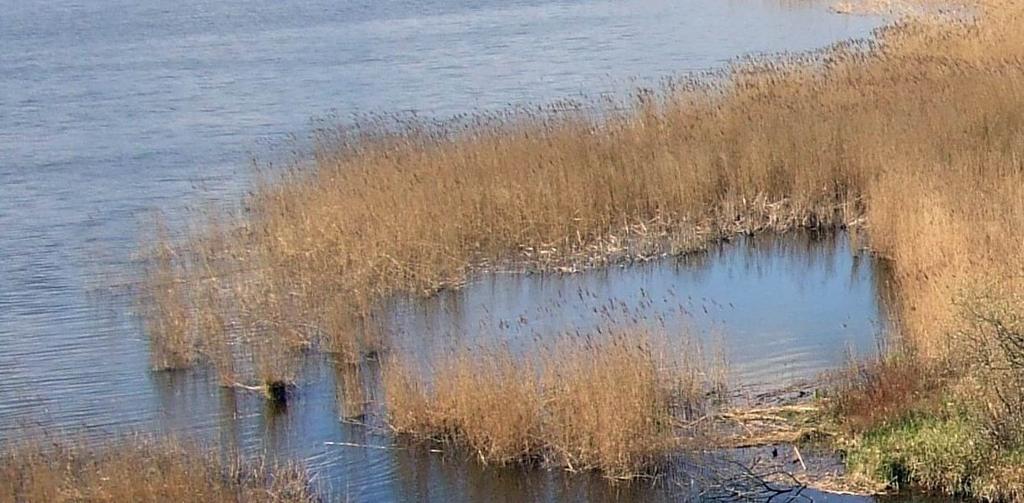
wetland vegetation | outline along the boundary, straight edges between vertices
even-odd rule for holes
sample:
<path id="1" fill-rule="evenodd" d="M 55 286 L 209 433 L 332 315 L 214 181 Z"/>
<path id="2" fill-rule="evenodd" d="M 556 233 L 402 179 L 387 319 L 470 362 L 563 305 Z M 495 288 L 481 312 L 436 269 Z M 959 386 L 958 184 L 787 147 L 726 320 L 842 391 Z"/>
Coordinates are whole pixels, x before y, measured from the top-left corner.
<path id="1" fill-rule="evenodd" d="M 196 216 L 190 231 L 180 236 L 154 224 L 141 303 L 156 369 L 211 365 L 225 385 L 265 390 L 273 399 L 284 400 L 304 357 L 324 351 L 350 368 L 381 359 L 386 422 L 403 436 L 470 450 L 487 465 L 546 464 L 623 480 L 647 476 L 688 443 L 709 442 L 692 422 L 721 414 L 724 381 L 697 344 L 679 347 L 640 323 L 558 335 L 524 353 L 501 345 L 456 347 L 422 369 L 421 355 L 405 353 L 388 339 L 381 307 L 399 296 L 425 297 L 462 286 L 475 275 L 495 271 L 565 273 L 695 252 L 738 235 L 806 230 L 855 233 L 892 268 L 895 323 L 887 355 L 850 365 L 808 410 L 830 445 L 843 453 L 851 480 L 881 491 L 913 485 L 945 494 L 1011 501 L 1024 496 L 1024 262 L 1024 33 L 1024 5 L 1002 0 L 977 0 L 966 10 L 912 15 L 878 31 L 871 40 L 839 44 L 817 52 L 750 61 L 718 74 L 673 81 L 659 89 L 641 89 L 627 102 L 561 102 L 545 108 L 472 115 L 438 123 L 405 117 L 371 117 L 354 124 L 319 129 L 313 164 L 265 173 L 238 210 L 215 210 Z M 59 447 L 8 451 L 0 461 L 0 486 L 21 480 L 11 491 L 43 491 L 63 478 L 87 488 L 104 481 L 107 455 L 73 473 L 62 472 L 67 451 Z M 165 470 L 186 489 L 240 497 L 248 491 L 281 491 L 305 502 L 309 484 L 289 468 L 274 476 L 205 460 L 182 472 Z M 189 453 L 150 446 L 135 449 L 140 462 L 176 467 Z M 113 463 L 114 472 L 139 465 Z"/>
<path id="2" fill-rule="evenodd" d="M 388 350 L 374 325 L 376 305 L 397 295 L 425 295 L 462 285 L 470 275 L 488 270 L 569 271 L 692 251 L 738 234 L 807 230 L 866 229 L 872 252 L 891 260 L 897 286 L 899 353 L 862 372 L 860 380 L 837 392 L 835 409 L 852 434 L 849 455 L 852 472 L 893 484 L 914 483 L 951 493 L 1011 497 L 1015 492 L 991 492 L 985 478 L 1015 473 L 1014 454 L 1021 444 L 1019 303 L 1024 192 L 1024 115 L 1020 25 L 1024 9 L 1012 2 L 977 3 L 975 16 L 911 17 L 879 31 L 871 42 L 839 44 L 821 52 L 740 64 L 724 76 L 671 82 L 661 89 L 641 90 L 626 104 L 561 103 L 546 109 L 475 115 L 437 124 L 410 119 L 371 118 L 359 124 L 319 130 L 314 166 L 265 176 L 237 215 L 212 214 L 186 241 L 159 244 L 152 263 L 149 327 L 158 366 L 179 367 L 205 356 L 230 383 L 247 371 L 260 383 L 287 382 L 290 359 L 315 346 L 352 361 Z M 621 331 L 608 343 L 570 343 L 554 365 L 516 359 L 497 348 L 460 352 L 439 369 L 429 392 L 411 376 L 396 354 L 384 369 L 388 409 L 394 428 L 419 436 L 463 442 L 492 463 L 556 457 L 568 468 L 597 468 L 614 477 L 635 475 L 667 449 L 673 394 L 661 386 L 689 375 L 664 375 L 644 339 Z"/>
<path id="3" fill-rule="evenodd" d="M 515 355 L 504 349 L 465 347 L 456 349 L 448 359 L 432 363 L 436 371 L 424 372 L 397 358 L 384 368 L 384 388 L 391 425 L 399 433 L 469 447 L 484 463 L 499 464 L 540 462 L 574 471 L 597 470 L 612 478 L 627 479 L 654 473 L 660 464 L 695 434 L 684 426 L 704 413 L 707 393 L 721 392 L 724 384 L 714 384 L 703 362 L 694 361 L 695 347 L 674 346 L 667 337 L 639 329 L 627 330 L 606 329 L 593 334 L 564 336 L 527 355 Z"/>
<path id="4" fill-rule="evenodd" d="M 312 481 L 301 467 L 271 463 L 260 460 L 245 460 L 170 439 L 159 440 L 143 437 L 126 437 L 100 445 L 89 445 L 66 438 L 40 436 L 6 445 L 0 456 L 0 499 L 13 502 L 88 502 L 93 503 L 114 502 L 241 502 L 312 503 L 321 500 Z"/>

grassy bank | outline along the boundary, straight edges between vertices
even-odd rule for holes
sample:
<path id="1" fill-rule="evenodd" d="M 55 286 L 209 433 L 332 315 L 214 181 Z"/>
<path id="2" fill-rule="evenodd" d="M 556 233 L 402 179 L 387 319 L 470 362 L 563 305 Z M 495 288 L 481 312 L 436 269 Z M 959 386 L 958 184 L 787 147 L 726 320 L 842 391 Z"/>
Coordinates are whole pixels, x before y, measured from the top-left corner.
<path id="1" fill-rule="evenodd" d="M 993 501 L 1018 501 L 1024 497 L 1024 389 L 1024 327 L 1021 323 L 1024 304 L 1010 300 L 1005 292 L 989 297 L 960 299 L 956 319 L 961 328 L 949 335 L 950 343 L 961 350 L 935 359 L 903 354 L 860 366 L 846 375 L 830 400 L 833 413 L 843 432 L 837 445 L 845 452 L 851 477 L 891 489 L 917 487 L 944 494 Z"/>
<path id="2" fill-rule="evenodd" d="M 0 500 L 26 503 L 101 502 L 242 502 L 311 503 L 320 500 L 314 494 L 310 478 L 302 469 L 294 466 L 280 466 L 259 461 L 246 463 L 217 453 L 183 445 L 171 440 L 155 440 L 138 437 L 116 440 L 100 446 L 89 446 L 70 439 L 42 439 L 5 446 L 0 453 Z"/>
<path id="3" fill-rule="evenodd" d="M 908 413 L 876 388 L 874 402 L 894 409 L 853 429 L 871 445 L 891 438 L 894 451 L 905 452 L 898 439 L 954 427 L 982 437 L 1001 453 L 1016 450 L 1015 407 L 1021 405 L 1017 330 L 1024 262 L 1024 31 L 1024 4 L 995 0 L 981 0 L 972 19 L 914 18 L 879 31 L 869 44 L 842 44 L 816 53 L 739 65 L 723 77 L 676 82 L 661 89 L 639 91 L 631 101 L 613 106 L 563 103 L 545 109 L 470 116 L 439 124 L 403 119 L 371 119 L 349 126 L 319 130 L 314 166 L 268 176 L 255 186 L 239 214 L 210 213 L 197 219 L 193 235 L 153 249 L 145 307 L 157 366 L 173 368 L 204 359 L 215 363 L 226 382 L 280 382 L 290 380 L 296 356 L 317 345 L 353 361 L 386 345 L 374 319 L 382 302 L 399 295 L 423 295 L 460 285 L 474 272 L 489 269 L 571 270 L 695 249 L 712 240 L 739 233 L 866 225 L 873 250 L 892 260 L 900 330 L 908 360 L 950 369 L 924 394 L 960 404 L 970 418 L 949 425 L 942 409 L 922 408 L 930 423 L 907 422 Z M 423 392 L 394 384 L 409 393 L 408 405 L 394 405 L 396 423 L 421 424 L 426 435 L 459 437 L 491 459 L 504 461 L 507 443 L 547 451 L 554 442 L 505 435 L 503 421 L 470 423 L 459 407 L 483 407 L 495 398 L 447 399 L 443 387 Z M 518 389 L 502 384 L 531 370 L 479 357 L 495 371 L 483 379 L 470 363 L 454 363 L 451 387 L 521 396 L 523 431 L 540 428 L 536 415 L 551 415 L 530 385 Z M 450 403 L 451 420 L 413 413 L 402 420 L 402 410 Z M 585 396 L 586 368 L 559 381 L 569 392 Z M 926 452 L 959 456 L 948 442 Z M 964 484 L 942 482 L 936 487 L 953 491 Z M 932 486 L 924 476 L 907 479 Z"/>
<path id="4" fill-rule="evenodd" d="M 988 501 L 1019 501 L 1024 495 L 1024 458 L 1019 440 L 1007 442 L 993 435 L 985 418 L 979 415 L 978 402 L 947 395 L 948 401 L 942 407 L 910 410 L 899 416 L 849 435 L 840 444 L 846 458 L 849 482 L 862 487 L 873 487 L 885 490 L 920 489 L 935 493 Z"/>

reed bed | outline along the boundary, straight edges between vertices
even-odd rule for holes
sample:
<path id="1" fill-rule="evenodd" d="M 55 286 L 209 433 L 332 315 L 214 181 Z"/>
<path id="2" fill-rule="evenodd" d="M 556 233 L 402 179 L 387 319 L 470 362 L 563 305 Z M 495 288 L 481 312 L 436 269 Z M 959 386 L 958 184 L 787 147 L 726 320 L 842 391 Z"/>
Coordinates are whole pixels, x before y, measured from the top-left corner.
<path id="1" fill-rule="evenodd" d="M 397 296 L 426 295 L 463 284 L 472 274 L 486 270 L 569 271 L 698 250 L 711 241 L 742 233 L 864 227 L 872 250 L 890 260 L 899 330 L 910 356 L 958 371 L 963 379 L 947 391 L 1003 415 L 1015 398 L 1002 392 L 1020 377 L 1012 372 L 986 373 L 984 361 L 1008 362 L 1006 327 L 1023 308 L 1018 301 L 1024 290 L 1024 47 L 1024 3 L 1001 0 L 977 0 L 968 13 L 916 15 L 877 31 L 871 41 L 842 43 L 821 51 L 738 63 L 722 74 L 677 80 L 618 103 L 561 102 L 548 107 L 469 115 L 438 123 L 403 117 L 367 117 L 348 125 L 318 129 L 312 165 L 265 175 L 235 215 L 212 214 L 192 235 L 155 250 L 147 316 L 150 336 L 173 366 L 199 360 L 243 362 L 240 368 L 271 368 L 269 380 L 288 373 L 264 362 L 286 362 L 317 345 L 352 361 L 386 346 L 376 321 L 382 303 Z M 624 427 L 652 443 L 635 451 L 622 442 L 572 436 L 592 428 L 565 423 L 566 433 L 552 438 L 551 417 L 580 416 L 585 407 L 568 398 L 562 415 L 550 393 L 561 388 L 592 405 L 615 393 L 619 384 L 590 388 L 580 382 L 602 382 L 601 369 L 568 365 L 554 378 L 543 359 L 530 368 L 488 349 L 475 362 L 455 360 L 441 382 L 466 391 L 464 403 L 403 374 L 399 365 L 387 373 L 395 427 L 459 439 L 498 463 L 539 456 L 616 473 L 632 472 L 662 440 L 659 428 Z M 465 412 L 503 393 L 523 395 L 507 417 L 518 419 L 515 433 Z M 658 425 L 664 403 L 641 390 L 660 389 L 659 374 L 641 375 L 635 370 L 619 377 L 645 400 L 652 425 Z M 1000 318 L 961 301 L 979 297 L 1004 308 Z M 644 369 L 642 357 L 627 351 L 614 356 Z M 452 410 L 448 424 L 434 416 L 441 403 Z M 998 440 L 999 448 L 1016 449 L 1018 440 Z M 538 374 L 536 386 L 521 384 L 530 373 Z M 997 413 L 981 423 L 998 424 Z M 540 406 L 542 421 L 531 419 Z"/>
<path id="2" fill-rule="evenodd" d="M 320 500 L 308 475 L 299 466 L 274 464 L 261 461 L 247 462 L 171 441 L 132 436 L 96 447 L 68 439 L 39 438 L 6 445 L 0 451 L 0 500 L 29 503 L 214 502 L 312 503 Z"/>
<path id="3" fill-rule="evenodd" d="M 562 467 L 571 471 L 598 471 L 611 478 L 628 479 L 653 473 L 696 432 L 683 426 L 707 409 L 711 395 L 723 386 L 711 380 L 714 374 L 694 344 L 669 343 L 669 338 L 644 329 L 620 327 L 586 335 L 565 335 L 529 353 L 516 355 L 506 349 L 459 346 L 444 357 L 425 365 L 395 357 L 383 370 L 383 385 L 390 424 L 399 434 L 471 450 L 484 463 L 502 465 L 544 464 Z"/>
<path id="4" fill-rule="evenodd" d="M 889 294 L 905 354 L 856 370 L 836 401 L 855 440 L 850 457 L 854 470 L 893 485 L 913 483 L 948 492 L 1011 500 L 1019 493 L 1020 454 L 1024 449 L 1020 313 L 1024 312 L 1024 46 L 1024 2 L 977 0 L 966 10 L 926 9 L 876 33 L 870 41 L 841 43 L 821 51 L 740 62 L 723 74 L 683 79 L 612 102 L 558 102 L 549 107 L 469 115 L 438 123 L 406 117 L 373 117 L 315 130 L 315 153 L 310 164 L 263 174 L 238 214 L 210 213 L 185 238 L 154 240 L 144 311 L 157 366 L 178 367 L 205 360 L 215 363 L 225 381 L 285 382 L 303 351 L 323 347 L 356 366 L 363 355 L 388 347 L 377 320 L 382 303 L 398 296 L 432 295 L 487 270 L 570 271 L 699 250 L 711 242 L 739 234 L 861 227 L 873 252 L 889 259 L 893 281 Z M 679 445 L 680 396 L 686 397 L 642 331 L 618 334 L 599 342 L 574 339 L 525 361 L 509 349 L 466 347 L 420 370 L 414 355 L 393 346 L 383 378 L 390 422 L 397 431 L 470 449 L 488 464 L 541 462 L 623 478 L 647 473 Z M 1013 488 L 997 492 L 993 479 Z"/>
<path id="5" fill-rule="evenodd" d="M 977 17 L 964 20 L 916 18 L 879 31 L 871 42 L 840 44 L 818 53 L 738 64 L 724 76 L 675 81 L 658 90 L 642 90 L 625 103 L 560 103 L 547 108 L 472 115 L 438 123 L 400 117 L 372 117 L 344 127 L 318 129 L 314 165 L 265 176 L 254 188 L 241 215 L 216 215 L 182 245 L 190 252 L 159 260 L 151 283 L 178 287 L 151 297 L 151 332 L 158 345 L 204 346 L 181 334 L 193 328 L 174 320 L 212 310 L 234 328 L 243 327 L 242 345 L 296 348 L 316 343 L 352 358 L 380 346 L 379 336 L 367 336 L 380 302 L 401 294 L 425 294 L 461 285 L 472 272 L 497 267 L 533 270 L 571 270 L 694 250 L 711 240 L 739 233 L 786 230 L 800 227 L 832 229 L 867 222 L 873 248 L 892 259 L 907 299 L 905 327 L 927 352 L 940 350 L 955 290 L 969 275 L 1005 267 L 1007 257 L 1020 256 L 1021 197 L 1022 36 L 1017 29 L 1023 8 L 1011 2 L 984 2 Z M 198 340 L 209 341 L 216 330 L 202 330 Z M 218 302 L 200 290 L 214 288 Z"/>

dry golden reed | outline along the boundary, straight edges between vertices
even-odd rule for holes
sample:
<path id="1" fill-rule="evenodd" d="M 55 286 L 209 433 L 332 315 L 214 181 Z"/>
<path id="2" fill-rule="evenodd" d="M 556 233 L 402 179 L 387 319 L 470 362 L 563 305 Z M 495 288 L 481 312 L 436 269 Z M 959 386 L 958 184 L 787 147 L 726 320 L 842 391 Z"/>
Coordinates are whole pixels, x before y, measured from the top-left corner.
<path id="1" fill-rule="evenodd" d="M 312 346 L 315 335 L 310 333 L 310 324 L 301 321 L 302 307 L 296 306 L 292 295 L 284 290 L 286 283 L 268 276 L 269 272 L 283 271 L 259 267 L 255 272 L 238 270 L 239 264 L 253 264 L 258 255 L 240 247 L 227 248 L 239 231 L 224 231 L 212 218 L 204 227 L 205 236 L 193 235 L 179 241 L 171 238 L 163 221 L 157 217 L 154 226 L 156 230 L 143 250 L 145 267 L 141 314 L 151 338 L 152 365 L 157 369 L 174 369 L 187 367 L 199 361 L 208 361 L 215 366 L 224 385 L 255 389 L 290 383 L 294 380 L 302 353 Z"/>
<path id="2" fill-rule="evenodd" d="M 27 503 L 216 502 L 312 503 L 319 500 L 305 471 L 296 466 L 280 466 L 263 462 L 244 463 L 214 452 L 207 452 L 169 440 L 139 438 L 126 438 L 99 446 L 92 446 L 66 439 L 45 439 L 27 440 L 15 445 L 6 445 L 0 453 L 0 500 Z"/>
<path id="3" fill-rule="evenodd" d="M 484 463 L 501 464 L 545 463 L 575 471 L 596 470 L 611 478 L 630 478 L 654 472 L 683 442 L 682 436 L 693 433 L 678 426 L 704 407 L 706 393 L 713 389 L 699 355 L 679 354 L 680 345 L 671 345 L 666 338 L 641 329 L 613 329 L 589 335 L 565 335 L 537 350 L 515 356 L 510 350 L 462 346 L 424 370 L 407 359 L 394 359 L 383 369 L 383 384 L 390 424 L 398 433 L 472 449 Z"/>
<path id="4" fill-rule="evenodd" d="M 627 477 L 648 472 L 662 463 L 667 455 L 678 448 L 680 443 L 676 438 L 674 410 L 690 410 L 702 397 L 686 396 L 686 404 L 676 404 L 676 399 L 682 399 L 672 374 L 683 370 L 670 366 L 667 355 L 661 354 L 645 333 L 623 333 L 610 336 L 609 340 L 595 342 L 561 341 L 544 371 L 542 382 L 547 398 L 545 435 L 559 463 L 571 469 L 598 469 L 612 477 Z"/>
<path id="5" fill-rule="evenodd" d="M 190 328 L 190 305 L 186 296 L 186 290 L 181 285 L 184 275 L 178 267 L 181 261 L 177 258 L 162 220 L 156 220 L 154 224 L 155 240 L 151 248 L 147 250 L 145 278 L 145 298 L 141 300 L 146 328 L 151 340 L 151 356 L 154 367 L 160 369 L 171 369 L 189 367 L 195 360 L 197 343 L 193 338 L 196 334 Z"/>
<path id="6" fill-rule="evenodd" d="M 458 287 L 473 273 L 490 269 L 571 270 L 688 251 L 734 233 L 862 227 L 873 252 L 889 259 L 893 280 L 891 294 L 902 339 L 921 361 L 895 360 L 860 370 L 843 403 L 859 430 L 896 420 L 907 411 L 893 403 L 931 400 L 932 382 L 904 380 L 920 370 L 957 362 L 967 369 L 950 392 L 976 395 L 989 442 L 1018 453 L 1024 438 L 1020 428 L 1022 365 L 994 374 L 988 361 L 1011 364 L 1014 353 L 999 345 L 1020 339 L 999 323 L 1018 322 L 1024 307 L 1024 117 L 1024 1 L 977 0 L 970 9 L 909 17 L 878 31 L 870 41 L 842 43 L 818 52 L 736 64 L 725 74 L 672 82 L 657 90 L 641 90 L 625 103 L 558 103 L 550 107 L 466 116 L 438 124 L 404 118 L 370 118 L 348 126 L 318 130 L 313 165 L 265 176 L 254 188 L 240 215 L 214 215 L 191 236 L 152 254 L 146 314 L 159 366 L 180 366 L 207 357 L 226 375 L 287 376 L 301 350 L 320 344 L 351 363 L 382 346 L 376 313 L 388 299 Z M 588 345 L 575 340 L 541 358 L 523 359 L 505 350 L 477 349 L 436 362 L 437 373 L 422 373 L 411 355 L 395 351 L 383 376 L 390 421 L 395 430 L 471 448 L 488 463 L 545 462 L 576 470 L 596 469 L 613 478 L 650 472 L 681 440 L 672 423 L 680 414 L 678 398 L 702 387 L 670 385 L 654 350 L 636 333 Z M 939 428 L 926 466 L 942 478 L 954 472 L 937 463 L 970 442 L 952 442 Z M 1019 473 L 1017 459 L 1005 473 Z"/>
<path id="7" fill-rule="evenodd" d="M 219 246 L 194 246 L 184 261 L 205 264 L 225 295 L 218 307 L 248 329 L 244 341 L 292 348 L 324 339 L 329 347 L 351 357 L 378 347 L 377 337 L 367 337 L 375 306 L 392 295 L 433 291 L 461 284 L 472 271 L 501 264 L 544 269 L 595 266 L 615 260 L 694 248 L 705 240 L 735 233 L 808 227 L 832 228 L 866 220 L 873 248 L 893 259 L 906 306 L 904 326 L 926 353 L 939 351 L 950 315 L 952 291 L 973 274 L 1000 274 L 1021 253 L 1023 141 L 1021 5 L 995 1 L 982 3 L 975 18 L 963 20 L 916 18 L 879 31 L 872 42 L 841 44 L 814 54 L 736 65 L 726 77 L 676 82 L 656 91 L 640 91 L 630 103 L 612 109 L 563 102 L 549 110 L 483 114 L 440 124 L 400 119 L 369 119 L 349 127 L 319 130 L 314 166 L 268 177 L 255 187 L 242 215 L 201 232 L 194 243 L 219 242 Z M 153 338 L 182 339 L 181 303 L 205 296 L 153 295 Z M 156 267 L 159 283 L 194 266 Z"/>

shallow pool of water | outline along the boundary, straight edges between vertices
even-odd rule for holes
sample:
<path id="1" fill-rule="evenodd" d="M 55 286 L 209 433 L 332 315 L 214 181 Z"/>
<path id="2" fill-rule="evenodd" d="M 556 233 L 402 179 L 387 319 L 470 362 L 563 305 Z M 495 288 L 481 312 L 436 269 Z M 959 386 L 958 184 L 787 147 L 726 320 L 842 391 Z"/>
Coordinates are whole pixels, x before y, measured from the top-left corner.
<path id="1" fill-rule="evenodd" d="M 873 353 L 882 341 L 887 319 L 877 292 L 884 288 L 885 276 L 876 272 L 876 259 L 851 246 L 848 234 L 798 234 L 744 238 L 686 257 L 570 274 L 494 274 L 478 279 L 459 291 L 445 292 L 430 299 L 397 304 L 392 328 L 406 352 L 429 354 L 445 341 L 487 345 L 490 339 L 516 347 L 535 345 L 536 340 L 567 332 L 590 332 L 603 327 L 640 326 L 676 339 L 696 337 L 707 357 L 724 356 L 731 382 L 748 389 L 777 389 L 813 380 L 851 357 Z"/>

